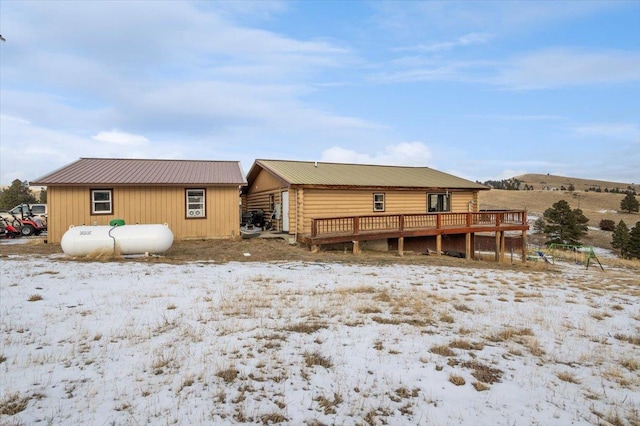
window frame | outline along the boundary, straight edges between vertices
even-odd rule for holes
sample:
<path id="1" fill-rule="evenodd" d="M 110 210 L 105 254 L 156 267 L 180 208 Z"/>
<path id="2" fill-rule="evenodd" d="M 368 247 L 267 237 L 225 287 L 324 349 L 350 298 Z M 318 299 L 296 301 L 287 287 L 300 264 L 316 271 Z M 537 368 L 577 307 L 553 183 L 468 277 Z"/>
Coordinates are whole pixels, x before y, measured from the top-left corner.
<path id="1" fill-rule="evenodd" d="M 113 188 L 91 188 L 90 191 L 90 215 L 110 215 L 114 214 L 115 208 L 114 210 Z M 99 193 L 108 193 L 108 200 L 97 200 L 95 195 Z M 96 207 L 97 204 L 108 204 L 109 208 L 108 210 L 97 210 Z"/>
<path id="2" fill-rule="evenodd" d="M 381 192 L 376 192 L 374 193 L 373 194 L 373 212 L 385 212 L 386 210 L 386 195 L 384 192 L 380 193 Z M 376 199 L 378 198 L 376 197 L 381 197 L 382 199 L 381 201 Z M 376 206 L 381 204 L 381 208 Z"/>
<path id="3" fill-rule="evenodd" d="M 207 217 L 206 206 L 206 188 L 185 188 L 185 219 L 203 219 Z M 201 197 L 201 201 L 190 201 L 190 197 Z M 203 214 L 190 214 L 190 212 L 195 212 L 201 210 Z M 196 204 L 201 206 L 201 208 L 192 208 Z M 194 194 L 197 190 L 201 194 Z M 190 192 L 194 192 L 191 195 Z"/>
<path id="4" fill-rule="evenodd" d="M 427 213 L 440 213 L 451 212 L 451 193 L 447 192 L 427 193 Z M 436 197 L 436 207 L 432 210 L 432 197 Z M 443 206 L 444 203 L 447 206 Z"/>
<path id="5" fill-rule="evenodd" d="M 272 213 L 274 212 L 275 208 L 275 194 L 271 193 L 270 195 L 269 193 L 269 212 Z"/>

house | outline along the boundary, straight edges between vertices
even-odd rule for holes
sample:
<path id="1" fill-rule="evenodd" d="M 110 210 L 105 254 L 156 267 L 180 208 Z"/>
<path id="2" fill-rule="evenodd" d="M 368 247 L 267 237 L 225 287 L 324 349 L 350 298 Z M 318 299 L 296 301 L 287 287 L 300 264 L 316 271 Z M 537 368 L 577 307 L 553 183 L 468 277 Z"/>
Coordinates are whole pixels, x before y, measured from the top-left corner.
<path id="1" fill-rule="evenodd" d="M 112 220 L 121 219 L 128 224 L 167 224 L 172 231 L 175 239 L 202 239 L 231 238 L 239 235 L 240 209 L 240 188 L 246 184 L 239 162 L 226 161 L 89 158 L 80 159 L 35 180 L 32 185 L 47 186 L 48 218 L 48 242 L 59 243 L 66 230 L 73 225 L 109 225 Z"/>
<path id="2" fill-rule="evenodd" d="M 478 200 L 478 191 L 489 190 L 486 186 L 427 167 L 410 167 L 275 160 L 256 160 L 247 175 L 247 187 L 243 189 L 243 210 L 262 209 L 272 220 L 274 229 L 289 234 L 293 240 L 315 247 L 325 244 L 352 243 L 356 252 L 360 244 L 375 245 L 379 248 L 404 250 L 405 244 L 408 249 L 424 251 L 433 250 L 439 254 L 445 251 L 463 252 L 468 258 L 472 257 L 474 234 L 480 232 L 496 232 L 496 257 L 504 255 L 503 244 L 505 231 L 522 231 L 524 240 L 528 228 L 525 212 L 481 212 Z"/>

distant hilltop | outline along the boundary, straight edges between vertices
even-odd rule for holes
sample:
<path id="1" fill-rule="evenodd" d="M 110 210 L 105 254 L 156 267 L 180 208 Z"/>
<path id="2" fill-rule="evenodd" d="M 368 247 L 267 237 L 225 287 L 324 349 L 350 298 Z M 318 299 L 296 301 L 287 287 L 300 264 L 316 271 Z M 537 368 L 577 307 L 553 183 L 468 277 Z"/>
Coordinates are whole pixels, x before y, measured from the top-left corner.
<path id="1" fill-rule="evenodd" d="M 608 192 L 618 192 L 623 193 L 629 191 L 637 193 L 640 192 L 640 183 L 627 183 L 570 177 L 547 174 L 526 174 L 499 181 L 490 180 L 482 183 L 497 189 L 530 190 L 566 190 L 585 191 Z"/>

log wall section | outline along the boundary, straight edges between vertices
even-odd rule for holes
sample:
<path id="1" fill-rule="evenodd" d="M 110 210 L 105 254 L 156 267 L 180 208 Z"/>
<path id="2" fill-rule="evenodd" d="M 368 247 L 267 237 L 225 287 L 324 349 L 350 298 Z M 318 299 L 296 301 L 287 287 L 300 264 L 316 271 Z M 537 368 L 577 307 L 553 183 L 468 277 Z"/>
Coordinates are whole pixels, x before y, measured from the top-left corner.
<path id="1" fill-rule="evenodd" d="M 432 193 L 443 193 L 441 190 L 429 192 L 423 190 L 417 191 L 410 191 L 396 190 L 392 191 L 372 190 L 311 189 L 306 188 L 303 194 L 298 193 L 297 205 L 300 215 L 298 232 L 305 234 L 311 234 L 311 219 L 316 218 L 327 218 L 339 216 L 354 216 L 423 213 L 427 213 L 427 194 Z M 469 192 L 450 192 L 452 212 L 460 212 L 477 211 L 477 193 Z M 373 212 L 373 193 L 385 193 L 385 212 Z M 295 214 L 295 206 L 291 206 L 291 213 Z"/>

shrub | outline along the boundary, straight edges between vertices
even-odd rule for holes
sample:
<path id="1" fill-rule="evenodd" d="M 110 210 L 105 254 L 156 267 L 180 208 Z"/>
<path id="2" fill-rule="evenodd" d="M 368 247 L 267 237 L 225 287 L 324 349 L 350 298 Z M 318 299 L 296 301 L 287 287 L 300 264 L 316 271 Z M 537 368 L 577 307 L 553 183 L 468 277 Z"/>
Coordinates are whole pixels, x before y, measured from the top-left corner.
<path id="1" fill-rule="evenodd" d="M 604 219 L 600 221 L 599 225 L 601 230 L 606 231 L 614 231 L 616 225 L 614 221 L 609 219 Z"/>

